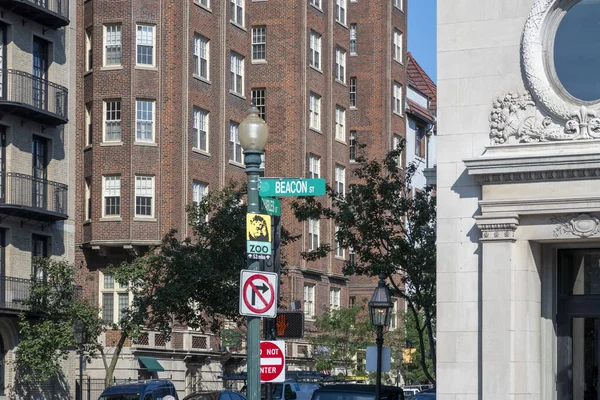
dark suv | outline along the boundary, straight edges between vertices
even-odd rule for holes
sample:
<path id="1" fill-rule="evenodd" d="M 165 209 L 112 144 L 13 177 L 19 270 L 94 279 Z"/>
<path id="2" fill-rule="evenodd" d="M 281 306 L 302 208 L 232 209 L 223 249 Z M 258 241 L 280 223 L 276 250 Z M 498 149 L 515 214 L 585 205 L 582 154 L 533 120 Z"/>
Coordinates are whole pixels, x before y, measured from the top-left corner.
<path id="1" fill-rule="evenodd" d="M 375 385 L 355 384 L 333 384 L 331 385 L 326 385 L 314 391 L 311 400 L 375 400 Z M 381 386 L 380 395 L 380 400 L 404 400 L 404 396 L 402 388 L 393 386 Z"/>
<path id="2" fill-rule="evenodd" d="M 178 399 L 177 393 L 172 382 L 168 381 L 150 380 L 152 381 L 144 381 L 121 384 L 116 384 L 105 389 L 98 400 L 162 400 L 165 396 L 170 395 Z"/>

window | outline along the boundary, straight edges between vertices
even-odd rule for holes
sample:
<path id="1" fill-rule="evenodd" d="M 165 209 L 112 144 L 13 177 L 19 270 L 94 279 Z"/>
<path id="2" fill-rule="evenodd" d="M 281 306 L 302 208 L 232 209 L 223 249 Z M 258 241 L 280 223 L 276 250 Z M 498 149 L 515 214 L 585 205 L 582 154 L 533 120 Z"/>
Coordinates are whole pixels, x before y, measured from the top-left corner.
<path id="1" fill-rule="evenodd" d="M 350 296 L 349 299 L 349 305 L 350 307 L 354 307 L 356 304 L 356 297 L 354 296 Z"/>
<path id="2" fill-rule="evenodd" d="M 230 21 L 241 26 L 244 26 L 244 0 L 230 0 Z"/>
<path id="3" fill-rule="evenodd" d="M 393 43 L 394 49 L 393 54 L 394 52 L 394 60 L 398 61 L 398 62 L 402 63 L 403 59 L 403 40 L 402 33 L 394 28 Z"/>
<path id="4" fill-rule="evenodd" d="M 349 257 L 348 262 L 352 265 L 354 265 L 356 262 L 356 254 L 353 248 L 350 248 L 349 251 Z"/>
<path id="5" fill-rule="evenodd" d="M 133 296 L 128 290 L 128 285 L 117 284 L 113 277 L 107 273 L 101 273 L 100 287 L 102 302 L 101 306 L 102 312 L 102 318 L 106 323 L 115 324 L 119 323 L 124 313 L 130 306 L 132 302 Z"/>
<path id="6" fill-rule="evenodd" d="M 110 100 L 104 102 L 105 119 L 104 124 L 104 142 L 121 142 L 121 104 L 120 100 Z"/>
<path id="7" fill-rule="evenodd" d="M 136 41 L 137 61 L 137 66 L 154 66 L 154 43 L 155 39 L 154 34 L 155 25 L 137 25 Z"/>
<path id="8" fill-rule="evenodd" d="M 91 102 L 86 104 L 85 108 L 86 108 L 85 112 L 86 136 L 86 145 L 92 145 L 93 139 L 93 134 L 92 113 L 92 104 Z"/>
<path id="9" fill-rule="evenodd" d="M 337 240 L 337 235 L 339 231 L 339 226 L 335 225 L 335 256 L 341 258 L 345 258 L 345 250 L 338 239 Z"/>
<path id="10" fill-rule="evenodd" d="M 91 220 L 91 182 L 90 178 L 85 178 L 85 194 L 84 215 L 84 220 Z"/>
<path id="11" fill-rule="evenodd" d="M 350 27 L 350 54 L 357 54 L 357 24 L 351 24 Z"/>
<path id="12" fill-rule="evenodd" d="M 304 285 L 304 313 L 307 318 L 314 318 L 315 314 L 315 292 L 314 294 L 315 289 L 315 285 L 306 283 Z"/>
<path id="13" fill-rule="evenodd" d="M 346 0 L 336 0 L 336 21 L 344 25 L 346 24 Z"/>
<path id="14" fill-rule="evenodd" d="M 337 165 L 336 164 L 335 171 L 335 188 L 337 193 L 341 195 L 344 195 L 345 191 L 345 167 Z"/>
<path id="15" fill-rule="evenodd" d="M 154 185 L 154 177 L 150 176 L 135 176 L 135 216 L 149 217 L 153 217 L 153 209 Z"/>
<path id="16" fill-rule="evenodd" d="M 310 4 L 320 9 L 321 9 L 321 0 L 310 0 Z"/>
<path id="17" fill-rule="evenodd" d="M 154 142 L 154 101 L 144 100 L 136 100 L 136 141 L 141 142 Z"/>
<path id="18" fill-rule="evenodd" d="M 321 97 L 311 92 L 309 96 L 309 127 L 318 131 L 320 131 L 321 127 L 320 120 Z"/>
<path id="19" fill-rule="evenodd" d="M 319 246 L 320 221 L 321 220 L 313 219 L 309 219 L 308 221 L 309 233 L 309 249 L 312 250 L 316 250 Z"/>
<path id="20" fill-rule="evenodd" d="M 415 127 L 415 156 L 422 158 L 426 157 L 425 156 L 425 130 L 424 126 L 420 124 L 416 124 Z"/>
<path id="21" fill-rule="evenodd" d="M 311 30 L 310 34 L 309 47 L 309 65 L 315 68 L 320 70 L 321 62 L 321 35 Z"/>
<path id="22" fill-rule="evenodd" d="M 342 291 L 338 288 L 331 288 L 329 293 L 329 297 L 330 309 L 339 309 L 340 307 L 340 291 Z"/>
<path id="23" fill-rule="evenodd" d="M 398 82 L 394 82 L 393 85 L 393 112 L 397 114 L 401 115 L 402 111 L 402 86 Z"/>
<path id="24" fill-rule="evenodd" d="M 208 152 L 208 137 L 209 119 L 209 115 L 208 111 L 198 108 L 194 108 L 193 113 L 193 142 L 192 146 L 193 148 Z"/>
<path id="25" fill-rule="evenodd" d="M 320 157 L 314 155 L 310 155 L 309 158 L 309 178 L 319 178 L 320 176 Z"/>
<path id="26" fill-rule="evenodd" d="M 394 331 L 397 327 L 398 309 L 398 300 L 394 299 L 392 299 L 392 309 L 390 315 L 390 322 L 389 329 Z"/>
<path id="27" fill-rule="evenodd" d="M 122 49 L 121 28 L 121 24 L 109 24 L 104 26 L 104 66 L 117 66 L 121 65 L 122 61 Z"/>
<path id="28" fill-rule="evenodd" d="M 392 150 L 398 150 L 400 147 L 401 143 L 401 139 L 399 135 L 394 134 L 392 143 L 393 147 Z M 397 160 L 397 166 L 398 168 L 402 168 L 402 164 L 401 155 L 398 155 Z"/>
<path id="29" fill-rule="evenodd" d="M 259 89 L 252 89 L 252 98 L 254 101 L 255 106 L 256 106 L 259 111 L 259 117 L 266 121 L 266 114 L 265 95 L 265 91 L 264 87 Z"/>
<path id="30" fill-rule="evenodd" d="M 356 139 L 356 131 L 350 131 L 349 136 L 349 160 L 351 161 L 355 161 L 357 156 Z"/>
<path id="31" fill-rule="evenodd" d="M 199 4 L 207 8 L 210 8 L 210 1 L 208 0 L 199 0 Z"/>
<path id="32" fill-rule="evenodd" d="M 242 163 L 242 149 L 241 145 L 239 141 L 239 124 L 232 121 L 230 124 L 230 138 L 229 142 L 230 148 L 230 160 L 237 163 Z"/>
<path id="33" fill-rule="evenodd" d="M 243 95 L 244 93 L 244 58 L 236 53 L 231 52 L 230 59 L 230 90 L 238 94 Z"/>
<path id="34" fill-rule="evenodd" d="M 342 49 L 338 47 L 336 49 L 336 79 L 344 83 L 346 82 L 345 77 L 346 56 L 346 52 Z"/>
<path id="35" fill-rule="evenodd" d="M 32 261 L 31 265 L 32 269 L 31 273 L 32 275 L 32 279 L 42 280 L 46 280 L 47 275 L 32 262 L 35 257 L 43 257 L 45 258 L 49 256 L 49 237 L 40 235 L 33 234 L 31 243 L 32 249 L 31 253 Z"/>
<path id="36" fill-rule="evenodd" d="M 90 71 L 92 69 L 93 65 L 93 55 L 92 32 L 92 28 L 90 28 L 85 31 L 85 69 L 86 71 Z"/>
<path id="37" fill-rule="evenodd" d="M 403 0 L 393 0 L 394 6 L 399 9 L 402 10 L 403 10 Z"/>
<path id="38" fill-rule="evenodd" d="M 206 38 L 195 34 L 194 39 L 194 74 L 198 76 L 207 80 L 209 79 L 209 54 L 210 49 L 209 46 L 209 40 Z"/>
<path id="39" fill-rule="evenodd" d="M 345 109 L 341 107 L 336 105 L 336 109 L 335 130 L 335 139 L 344 142 L 345 140 L 345 114 L 346 110 Z"/>
<path id="40" fill-rule="evenodd" d="M 252 28 L 252 61 L 266 61 L 266 26 L 260 26 Z"/>
<path id="41" fill-rule="evenodd" d="M 350 77 L 349 81 L 350 93 L 350 108 L 356 108 L 357 101 L 356 98 L 356 77 Z"/>
<path id="42" fill-rule="evenodd" d="M 103 203 L 104 217 L 116 217 L 120 216 L 121 196 L 121 177 L 118 175 L 109 175 L 103 177 Z"/>
<path id="43" fill-rule="evenodd" d="M 192 201 L 194 205 L 198 205 L 203 199 L 208 192 L 208 186 L 204 183 L 197 181 L 193 181 L 192 186 Z"/>

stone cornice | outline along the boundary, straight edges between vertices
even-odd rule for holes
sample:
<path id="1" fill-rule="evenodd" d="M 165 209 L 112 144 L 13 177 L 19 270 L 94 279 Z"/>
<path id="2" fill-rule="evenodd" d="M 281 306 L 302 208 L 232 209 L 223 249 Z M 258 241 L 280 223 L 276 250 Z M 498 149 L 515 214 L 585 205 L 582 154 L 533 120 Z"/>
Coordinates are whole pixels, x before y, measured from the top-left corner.
<path id="1" fill-rule="evenodd" d="M 515 241 L 515 232 L 519 224 L 519 217 L 516 215 L 504 215 L 502 216 L 495 216 L 491 217 L 487 216 L 479 216 L 475 217 L 477 226 L 481 230 L 482 234 L 480 241 Z"/>

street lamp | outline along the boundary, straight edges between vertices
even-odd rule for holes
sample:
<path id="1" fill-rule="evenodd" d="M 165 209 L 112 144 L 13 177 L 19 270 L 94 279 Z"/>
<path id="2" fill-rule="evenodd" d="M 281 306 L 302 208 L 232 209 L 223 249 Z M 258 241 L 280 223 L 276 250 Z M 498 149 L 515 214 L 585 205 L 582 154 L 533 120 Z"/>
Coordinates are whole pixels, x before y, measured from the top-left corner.
<path id="1" fill-rule="evenodd" d="M 259 116 L 259 111 L 253 102 L 246 117 L 240 124 L 238 137 L 244 152 L 245 171 L 247 175 L 247 212 L 259 214 L 259 190 L 258 183 L 260 172 L 261 160 L 268 137 L 268 126 Z M 247 350 L 247 400 L 260 400 L 260 366 L 259 362 L 260 332 L 260 317 L 248 317 Z M 260 270 L 260 262 L 248 259 L 248 269 L 258 271 Z"/>
<path id="2" fill-rule="evenodd" d="M 388 287 L 385 282 L 385 275 L 380 273 L 378 286 L 377 286 L 369 303 L 369 308 L 371 323 L 376 327 L 377 331 L 376 343 L 377 347 L 377 361 L 376 384 L 375 400 L 380 400 L 381 382 L 381 373 L 383 334 L 384 328 L 388 328 L 390 321 L 390 312 L 393 306 L 390 296 Z"/>
<path id="3" fill-rule="evenodd" d="M 79 384 L 77 388 L 77 392 L 76 396 L 77 400 L 83 400 L 83 389 L 82 385 L 83 381 L 84 350 L 84 345 L 86 341 L 85 328 L 84 330 L 83 322 L 78 318 L 76 318 L 73 325 L 73 332 L 75 343 L 77 344 L 79 353 Z"/>

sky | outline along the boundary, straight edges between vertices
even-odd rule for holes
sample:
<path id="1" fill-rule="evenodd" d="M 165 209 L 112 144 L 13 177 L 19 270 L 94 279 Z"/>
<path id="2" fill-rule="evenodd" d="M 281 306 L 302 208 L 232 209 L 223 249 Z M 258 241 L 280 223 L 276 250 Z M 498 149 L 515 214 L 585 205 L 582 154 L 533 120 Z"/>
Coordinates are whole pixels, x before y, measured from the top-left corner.
<path id="1" fill-rule="evenodd" d="M 437 27 L 436 18 L 436 0 L 408 0 L 408 49 L 416 60 L 423 68 L 433 81 L 437 83 L 437 71 L 436 58 L 437 54 L 436 41 L 436 31 Z"/>

